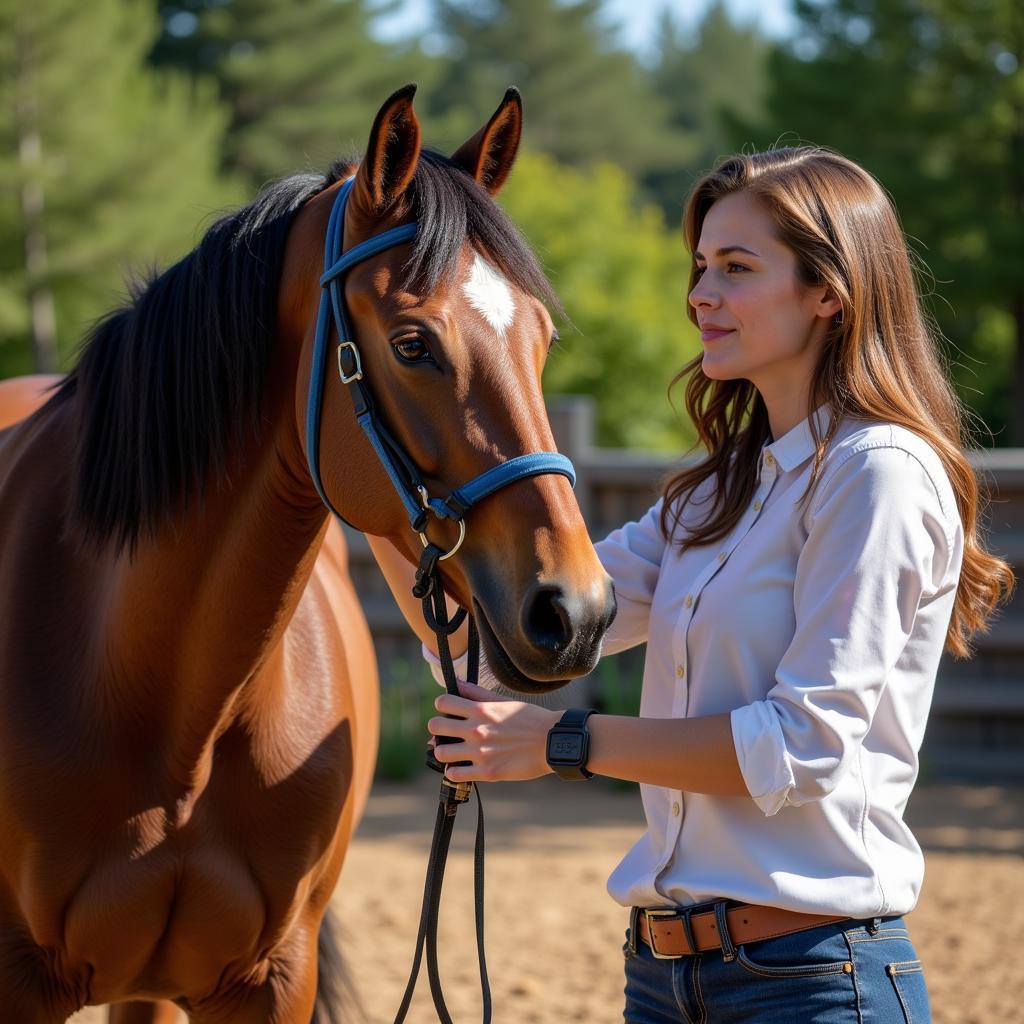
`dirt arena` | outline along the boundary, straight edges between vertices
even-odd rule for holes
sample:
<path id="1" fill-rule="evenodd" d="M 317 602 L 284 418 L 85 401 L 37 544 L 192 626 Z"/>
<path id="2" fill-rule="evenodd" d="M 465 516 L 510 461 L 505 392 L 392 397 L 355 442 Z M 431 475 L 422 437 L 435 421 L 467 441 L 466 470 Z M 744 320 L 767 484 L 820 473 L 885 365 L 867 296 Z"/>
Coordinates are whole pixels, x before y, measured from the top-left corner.
<path id="1" fill-rule="evenodd" d="M 571 1021 L 610 1024 L 621 1020 L 621 946 L 626 914 L 604 892 L 604 879 L 640 828 L 640 801 L 632 791 L 602 782 L 571 786 L 547 778 L 535 783 L 483 786 L 487 825 L 487 950 L 494 1001 L 493 1024 L 560 1024 Z M 1024 957 L 1019 956 L 1024 938 L 1024 788 L 919 785 L 907 814 L 928 856 L 923 900 L 908 921 L 929 979 L 935 1024 L 1011 1024 L 1024 1021 Z M 346 955 L 360 1007 L 352 1023 L 390 1024 L 399 1003 L 412 955 L 429 837 L 436 805 L 436 777 L 425 771 L 416 785 L 378 784 L 348 859 L 333 903 L 343 923 Z M 441 926 L 443 975 L 450 1008 L 457 1024 L 473 1024 L 480 1019 L 472 908 L 472 829 L 476 811 L 471 807 L 462 811 L 449 867 Z M 436 1024 L 424 971 L 408 1024 Z M 103 1011 L 87 1010 L 71 1019 L 77 1024 L 101 1024 Z"/>

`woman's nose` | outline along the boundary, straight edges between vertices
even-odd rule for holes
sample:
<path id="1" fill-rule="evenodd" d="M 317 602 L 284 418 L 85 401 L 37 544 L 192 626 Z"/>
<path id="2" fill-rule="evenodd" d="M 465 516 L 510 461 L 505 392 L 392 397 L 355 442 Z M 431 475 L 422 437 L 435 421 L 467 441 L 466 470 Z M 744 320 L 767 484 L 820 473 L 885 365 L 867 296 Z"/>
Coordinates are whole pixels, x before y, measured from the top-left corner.
<path id="1" fill-rule="evenodd" d="M 702 307 L 708 307 L 712 308 L 718 305 L 719 300 L 718 297 L 705 281 L 706 274 L 694 287 L 689 294 L 688 299 L 691 306 L 695 309 Z"/>

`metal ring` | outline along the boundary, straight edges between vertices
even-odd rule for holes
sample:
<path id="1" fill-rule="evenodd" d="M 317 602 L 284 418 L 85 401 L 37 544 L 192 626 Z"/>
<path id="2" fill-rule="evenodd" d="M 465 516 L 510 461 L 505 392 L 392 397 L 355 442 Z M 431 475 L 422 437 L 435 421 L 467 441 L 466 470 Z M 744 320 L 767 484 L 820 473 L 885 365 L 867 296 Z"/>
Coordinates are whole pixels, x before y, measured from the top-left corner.
<path id="1" fill-rule="evenodd" d="M 453 556 L 460 548 L 465 540 L 466 532 L 465 523 L 463 519 L 457 520 L 460 532 L 458 540 L 452 548 L 446 554 L 439 556 L 438 561 L 443 561 Z M 423 547 L 426 548 L 430 542 L 424 532 L 419 532 L 419 536 L 421 540 Z"/>

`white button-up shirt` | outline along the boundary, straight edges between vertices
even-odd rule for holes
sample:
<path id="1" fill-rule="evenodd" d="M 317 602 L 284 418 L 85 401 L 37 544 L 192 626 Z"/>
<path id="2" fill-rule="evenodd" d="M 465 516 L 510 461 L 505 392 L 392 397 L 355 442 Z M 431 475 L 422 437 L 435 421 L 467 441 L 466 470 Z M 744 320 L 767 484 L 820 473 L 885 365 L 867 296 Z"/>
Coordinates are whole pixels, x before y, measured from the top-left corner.
<path id="1" fill-rule="evenodd" d="M 608 655 L 647 641 L 640 715 L 651 718 L 681 718 L 730 713 L 736 754 L 750 797 L 714 796 L 641 785 L 647 828 L 609 878 L 608 892 L 624 906 L 688 905 L 716 898 L 859 918 L 905 913 L 915 905 L 923 876 L 923 856 L 902 815 L 918 771 L 918 756 L 956 590 L 963 551 L 963 532 L 952 489 L 937 454 L 921 438 L 904 428 L 880 422 L 843 421 L 826 455 L 818 484 L 805 504 L 799 503 L 809 481 L 815 448 L 807 420 L 762 450 L 756 489 L 745 513 L 728 537 L 681 554 L 677 544 L 667 544 L 659 526 L 660 503 L 595 546 L 614 583 L 619 610 L 603 646 Z M 704 518 L 712 482 L 706 481 L 683 512 L 681 529 Z"/>
<path id="2" fill-rule="evenodd" d="M 905 429 L 884 423 L 844 421 L 827 453 L 818 486 L 801 508 L 813 461 L 813 441 L 807 420 L 762 450 L 757 486 L 748 508 L 727 538 L 679 554 L 678 544 L 667 545 L 659 527 L 660 504 L 596 545 L 603 565 L 615 582 L 619 611 L 604 644 L 607 654 L 647 641 L 641 717 L 693 717 L 730 712 L 735 751 L 750 797 L 720 797 L 641 785 L 648 827 L 608 880 L 609 893 L 623 905 L 691 904 L 719 897 L 804 911 L 859 917 L 905 913 L 915 905 L 923 876 L 923 856 L 902 815 L 917 774 L 920 747 L 960 572 L 964 537 L 953 492 L 938 456 L 922 439 Z M 682 525 L 700 521 L 708 510 L 699 492 L 683 513 Z"/>

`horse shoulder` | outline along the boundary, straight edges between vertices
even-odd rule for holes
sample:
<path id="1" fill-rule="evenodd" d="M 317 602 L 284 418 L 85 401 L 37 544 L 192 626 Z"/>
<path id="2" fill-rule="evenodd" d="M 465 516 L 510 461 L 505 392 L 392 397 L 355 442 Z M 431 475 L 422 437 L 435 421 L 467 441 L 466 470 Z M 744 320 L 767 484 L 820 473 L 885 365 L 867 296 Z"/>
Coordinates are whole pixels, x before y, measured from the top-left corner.
<path id="1" fill-rule="evenodd" d="M 341 697 L 350 713 L 353 732 L 354 774 L 353 784 L 356 797 L 356 821 L 361 815 L 368 797 L 376 756 L 380 721 L 378 675 L 372 636 L 349 573 L 348 546 L 340 523 L 331 519 L 304 599 L 299 608 L 319 619 L 321 627 L 330 631 L 337 640 L 338 660 L 334 668 Z"/>

